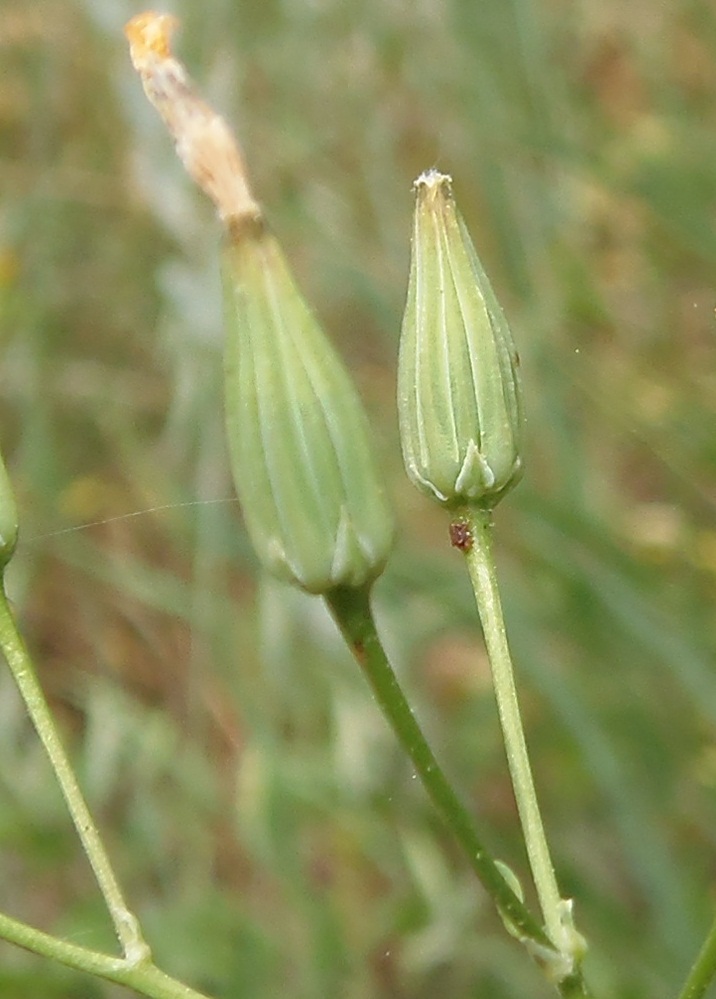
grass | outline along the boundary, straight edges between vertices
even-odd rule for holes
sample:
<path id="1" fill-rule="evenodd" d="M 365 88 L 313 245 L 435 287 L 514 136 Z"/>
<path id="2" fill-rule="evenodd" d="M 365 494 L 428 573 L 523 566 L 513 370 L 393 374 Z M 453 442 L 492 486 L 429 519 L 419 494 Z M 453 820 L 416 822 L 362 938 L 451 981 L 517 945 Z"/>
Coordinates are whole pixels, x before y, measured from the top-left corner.
<path id="1" fill-rule="evenodd" d="M 673 8 L 492 0 L 408 6 L 368 0 L 359 16 L 338 3 L 183 3 L 182 54 L 212 100 L 238 126 L 259 194 L 306 291 L 362 386 L 401 519 L 398 547 L 377 593 L 385 637 L 440 756 L 512 868 L 525 872 L 485 662 L 462 559 L 448 549 L 445 520 L 405 482 L 398 451 L 394 397 L 395 353 L 405 291 L 413 177 L 434 163 L 454 176 L 457 199 L 513 324 L 523 363 L 530 436 L 526 478 L 497 512 L 497 547 L 533 762 L 557 868 L 592 946 L 589 969 L 595 992 L 627 999 L 673 997 L 712 917 L 716 768 L 713 601 L 716 590 L 713 233 L 716 21 L 709 4 L 689 1 Z M 221 326 L 215 220 L 186 179 L 130 68 L 120 30 L 134 6 L 69 1 L 36 9 L 9 0 L 0 11 L 0 95 L 0 388 L 3 445 L 20 503 L 23 533 L 12 569 L 12 595 L 112 854 L 163 967 L 219 997 L 390 999 L 546 996 L 549 992 L 503 931 L 413 780 L 320 603 L 260 581 L 233 502 L 179 506 L 54 536 L 53 532 L 145 509 L 231 497 L 219 399 Z M 7 677 L 0 677 L 0 839 L 3 910 L 90 946 L 111 946 L 111 932 L 51 778 Z M 121 994 L 0 944 L 2 996 L 92 999 Z"/>

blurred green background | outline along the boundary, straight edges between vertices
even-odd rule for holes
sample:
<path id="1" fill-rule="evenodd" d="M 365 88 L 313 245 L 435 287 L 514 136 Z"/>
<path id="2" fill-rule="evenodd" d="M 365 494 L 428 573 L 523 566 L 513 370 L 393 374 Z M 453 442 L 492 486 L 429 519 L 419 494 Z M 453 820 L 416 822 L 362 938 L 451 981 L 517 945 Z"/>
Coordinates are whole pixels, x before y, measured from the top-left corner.
<path id="1" fill-rule="evenodd" d="M 716 261 L 716 11 L 706 0 L 663 4 L 641 0 L 205 0 L 176 0 L 184 28 L 177 47 L 204 92 L 239 130 L 257 190 L 305 291 L 361 385 L 399 516 L 397 550 L 375 594 L 385 641 L 441 759 L 486 829 L 493 849 L 527 879 L 484 655 L 462 560 L 448 546 L 446 518 L 408 485 L 399 458 L 394 393 L 397 341 L 406 285 L 413 177 L 431 165 L 453 174 L 458 202 L 511 321 L 522 359 L 530 427 L 526 478 L 497 514 L 500 569 L 536 775 L 560 876 L 591 946 L 588 974 L 601 996 L 659 999 L 675 994 L 716 905 L 716 359 L 713 274 Z M 2 442 L 22 512 L 22 533 L 9 584 L 21 621 L 129 897 L 144 921 L 159 964 L 217 998 L 538 999 L 551 993 L 505 931 L 426 801 L 319 602 L 260 580 L 232 495 L 222 428 L 218 225 L 180 166 L 129 62 L 121 26 L 142 8 L 128 0 L 1 0 L 0 9 L 0 395 Z M 0 677 L 0 908 L 87 946 L 113 947 L 112 932 L 43 757 L 6 672 Z M 107 999 L 126 994 L 0 944 L 0 994 L 6 999 Z"/>

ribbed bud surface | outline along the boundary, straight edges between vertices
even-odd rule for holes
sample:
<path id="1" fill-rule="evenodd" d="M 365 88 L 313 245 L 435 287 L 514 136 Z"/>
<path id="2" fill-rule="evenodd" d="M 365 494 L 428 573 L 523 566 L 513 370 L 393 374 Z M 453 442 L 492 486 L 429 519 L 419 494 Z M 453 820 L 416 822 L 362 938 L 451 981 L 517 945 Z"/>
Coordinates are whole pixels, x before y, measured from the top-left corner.
<path id="1" fill-rule="evenodd" d="M 473 503 L 490 509 L 520 478 L 523 417 L 516 355 L 510 331 L 452 195 L 450 177 L 431 170 L 417 179 L 408 299 L 401 334 L 398 381 L 398 403 L 403 454 L 408 475 L 419 488 L 449 507 Z"/>
<path id="2" fill-rule="evenodd" d="M 313 593 L 323 593 L 337 586 L 360 586 L 378 576 L 387 558 L 393 535 L 393 520 L 370 447 L 367 420 L 352 381 L 299 293 L 278 243 L 259 220 L 248 220 L 234 228 L 225 258 L 227 332 L 225 372 L 227 423 L 234 479 L 251 539 L 262 562 L 272 573 Z"/>

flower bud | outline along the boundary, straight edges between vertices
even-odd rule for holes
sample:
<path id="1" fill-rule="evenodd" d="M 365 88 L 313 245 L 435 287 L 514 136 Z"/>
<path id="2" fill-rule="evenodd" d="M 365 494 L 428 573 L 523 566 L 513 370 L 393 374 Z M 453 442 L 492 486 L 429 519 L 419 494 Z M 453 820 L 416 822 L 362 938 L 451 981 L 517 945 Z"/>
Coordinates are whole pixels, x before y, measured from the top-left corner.
<path id="1" fill-rule="evenodd" d="M 520 478 L 523 419 L 517 357 L 507 322 L 480 263 L 470 237 L 452 196 L 450 177 L 430 170 L 415 182 L 416 200 L 408 297 L 401 335 L 398 380 L 398 403 L 403 454 L 407 473 L 417 487 L 448 506 L 475 505 L 491 509 Z"/>
<path id="2" fill-rule="evenodd" d="M 171 54 L 170 35 L 176 21 L 170 16 L 150 12 L 135 16 L 126 27 L 131 56 L 147 94 L 175 140 L 177 152 L 191 176 L 213 201 L 230 237 L 225 254 L 227 337 L 225 355 L 225 386 L 228 434 L 234 480 L 251 538 L 262 563 L 275 574 L 313 593 L 324 593 L 336 587 L 359 587 L 372 581 L 382 570 L 392 541 L 392 518 L 370 449 L 367 420 L 350 379 L 298 291 L 277 241 L 267 230 L 249 184 L 242 154 L 226 122 L 199 96 L 183 65 Z"/>
<path id="3" fill-rule="evenodd" d="M 279 245 L 259 216 L 234 220 L 225 259 L 227 329 L 225 380 L 228 435 L 235 483 L 251 539 L 262 562 L 272 573 L 313 593 L 324 593 L 338 586 L 360 587 L 380 574 L 390 549 L 393 531 L 392 517 L 371 450 L 367 420 L 350 378 L 297 289 Z"/>

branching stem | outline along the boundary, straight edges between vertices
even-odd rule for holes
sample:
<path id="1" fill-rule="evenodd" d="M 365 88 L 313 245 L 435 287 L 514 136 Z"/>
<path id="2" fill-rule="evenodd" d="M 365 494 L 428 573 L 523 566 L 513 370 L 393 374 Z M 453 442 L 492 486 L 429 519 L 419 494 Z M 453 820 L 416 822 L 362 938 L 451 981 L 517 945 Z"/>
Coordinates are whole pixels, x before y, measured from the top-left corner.
<path id="1" fill-rule="evenodd" d="M 167 975 L 149 961 L 134 964 L 126 959 L 114 957 L 61 940 L 16 920 L 4 914 L 0 914 L 0 937 L 41 956 L 55 960 L 70 968 L 88 973 L 128 987 L 150 999 L 209 999 L 205 995 L 194 990 Z"/>
<path id="2" fill-rule="evenodd" d="M 331 592 L 326 599 L 334 617 L 371 687 L 378 703 L 401 745 L 408 755 L 434 804 L 464 850 L 474 871 L 501 911 L 525 937 L 542 947 L 550 948 L 550 941 L 533 916 L 512 890 L 484 846 L 466 809 L 460 801 L 433 754 L 403 693 L 378 637 L 366 589 L 341 588 Z"/>
<path id="3" fill-rule="evenodd" d="M 93 870 L 127 961 L 134 966 L 150 960 L 150 951 L 142 936 L 137 919 L 129 910 L 94 821 L 90 813 L 41 688 L 30 656 L 16 625 L 3 585 L 0 580 L 0 645 L 38 735 L 45 749 L 85 852 Z"/>
<path id="4" fill-rule="evenodd" d="M 590 999 L 590 995 L 578 968 L 566 969 L 562 957 L 528 908 L 513 891 L 485 847 L 472 819 L 439 765 L 404 695 L 380 641 L 370 606 L 369 589 L 337 588 L 326 596 L 327 603 L 340 629 L 369 683 L 380 708 L 415 768 L 428 794 L 445 822 L 463 849 L 470 865 L 503 916 L 512 926 L 530 954 L 544 969 L 564 999 Z"/>

